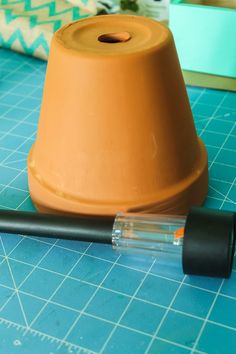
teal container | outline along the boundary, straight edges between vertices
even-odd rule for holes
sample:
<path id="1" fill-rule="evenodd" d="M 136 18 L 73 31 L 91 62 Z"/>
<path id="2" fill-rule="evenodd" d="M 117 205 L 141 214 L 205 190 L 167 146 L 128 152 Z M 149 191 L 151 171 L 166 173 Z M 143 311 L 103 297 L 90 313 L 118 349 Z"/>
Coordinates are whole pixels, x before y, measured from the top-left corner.
<path id="1" fill-rule="evenodd" d="M 178 0 L 173 0 L 170 6 L 170 13 L 169 26 L 173 33 L 182 69 L 185 70 L 235 78 L 236 78 L 236 10 L 234 9 L 194 4 L 190 1 Z"/>

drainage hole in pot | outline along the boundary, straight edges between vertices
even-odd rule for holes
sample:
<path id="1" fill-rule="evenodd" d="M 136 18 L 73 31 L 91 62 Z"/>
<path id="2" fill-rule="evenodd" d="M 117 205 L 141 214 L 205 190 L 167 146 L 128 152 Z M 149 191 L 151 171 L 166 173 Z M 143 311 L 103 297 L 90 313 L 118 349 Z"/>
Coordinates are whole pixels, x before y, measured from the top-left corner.
<path id="1" fill-rule="evenodd" d="M 115 43 L 128 42 L 126 41 L 130 40 L 131 36 L 128 32 L 116 32 L 114 33 L 109 33 L 103 34 L 98 37 L 98 41 L 102 42 L 103 43 Z"/>

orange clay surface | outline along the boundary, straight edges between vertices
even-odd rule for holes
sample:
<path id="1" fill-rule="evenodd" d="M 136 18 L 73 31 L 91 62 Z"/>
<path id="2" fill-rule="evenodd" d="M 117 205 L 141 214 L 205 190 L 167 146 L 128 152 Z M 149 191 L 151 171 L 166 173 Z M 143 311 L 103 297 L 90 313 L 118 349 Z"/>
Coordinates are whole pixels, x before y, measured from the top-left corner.
<path id="1" fill-rule="evenodd" d="M 113 215 L 119 211 L 141 211 L 174 214 L 182 214 L 187 212 L 191 205 L 201 205 L 207 193 L 208 183 L 207 154 L 203 143 L 197 136 L 187 95 L 172 35 L 166 27 L 148 18 L 124 15 L 108 15 L 93 17 L 67 25 L 55 33 L 52 42 L 47 71 L 40 117 L 36 141 L 30 152 L 28 160 L 29 186 L 32 199 L 39 210 L 55 212 L 103 215 Z"/>

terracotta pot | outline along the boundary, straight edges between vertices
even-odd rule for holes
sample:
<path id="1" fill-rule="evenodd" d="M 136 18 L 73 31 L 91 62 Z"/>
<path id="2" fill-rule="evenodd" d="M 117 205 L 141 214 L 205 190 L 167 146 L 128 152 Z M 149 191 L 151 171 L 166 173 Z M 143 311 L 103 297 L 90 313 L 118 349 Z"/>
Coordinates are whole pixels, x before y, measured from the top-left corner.
<path id="1" fill-rule="evenodd" d="M 105 15 L 78 21 L 64 27 L 55 33 L 52 42 L 48 65 L 41 112 L 36 142 L 31 150 L 28 161 L 29 185 L 31 196 L 38 209 L 46 211 L 102 215 L 112 215 L 121 210 L 126 211 L 131 210 L 170 213 L 185 213 L 191 205 L 201 205 L 207 192 L 208 179 L 206 150 L 202 142 L 197 136 L 187 95 L 172 35 L 166 27 L 153 20 L 142 17 L 122 15 Z"/>

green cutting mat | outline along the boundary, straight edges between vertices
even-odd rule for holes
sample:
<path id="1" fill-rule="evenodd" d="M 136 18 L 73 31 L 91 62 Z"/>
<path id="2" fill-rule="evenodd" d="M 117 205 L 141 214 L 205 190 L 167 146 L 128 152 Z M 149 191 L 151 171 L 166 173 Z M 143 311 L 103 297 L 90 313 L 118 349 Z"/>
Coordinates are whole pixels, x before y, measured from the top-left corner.
<path id="1" fill-rule="evenodd" d="M 2 234 L 0 238 L 0 353 L 5 354 L 110 353 L 114 354 L 165 353 L 234 353 L 236 346 L 236 270 L 235 266 L 230 280 L 183 276 L 181 266 L 169 259 L 165 260 L 152 258 L 121 255 L 113 252 L 109 246 Z M 21 210 L 32 210 L 33 208 L 28 192 L 26 162 L 28 151 L 34 140 L 39 114 L 46 63 L 5 50 L 0 50 L 0 207 Z M 206 144 L 209 156 L 210 187 L 206 205 L 213 208 L 222 208 L 236 211 L 236 94 L 225 92 L 193 88 L 189 88 L 188 92 L 191 103 L 198 132 Z"/>

